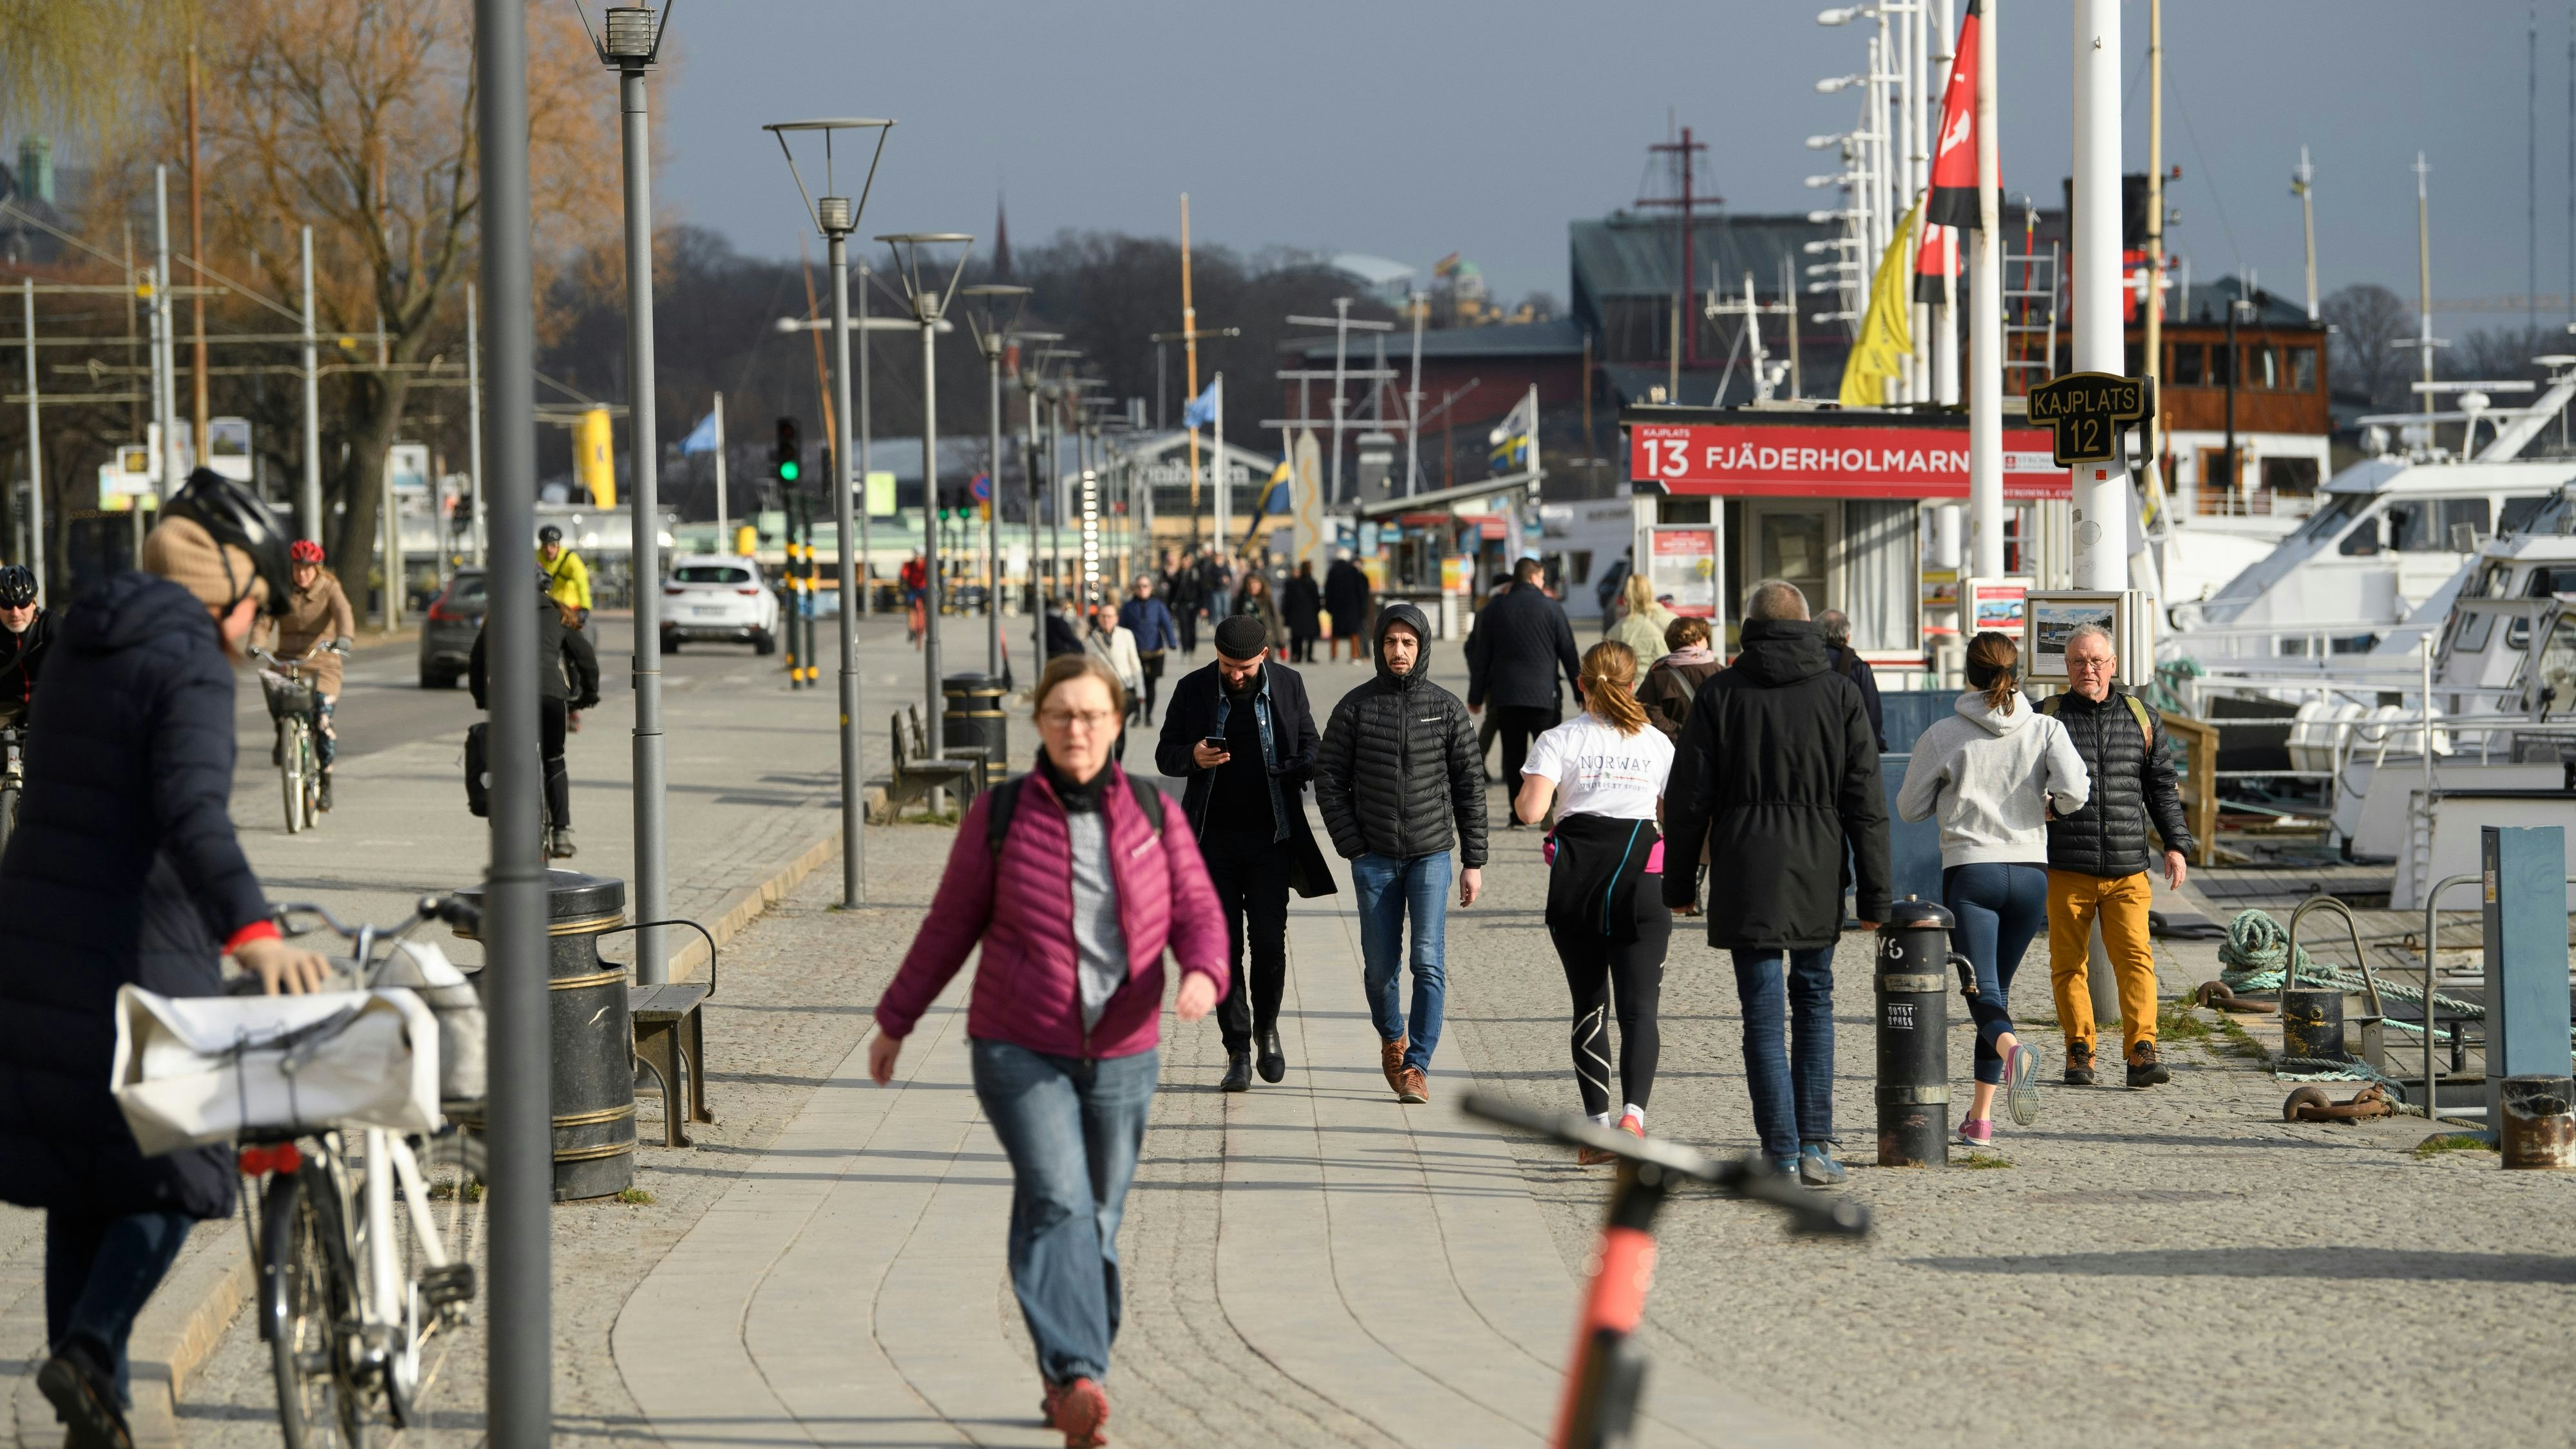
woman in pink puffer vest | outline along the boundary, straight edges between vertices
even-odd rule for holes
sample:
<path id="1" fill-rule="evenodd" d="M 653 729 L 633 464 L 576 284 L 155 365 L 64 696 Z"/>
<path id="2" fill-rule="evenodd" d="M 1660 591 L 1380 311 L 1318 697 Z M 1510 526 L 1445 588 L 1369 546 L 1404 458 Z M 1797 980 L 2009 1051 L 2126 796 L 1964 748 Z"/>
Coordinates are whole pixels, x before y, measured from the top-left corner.
<path id="1" fill-rule="evenodd" d="M 877 1007 L 868 1065 L 876 1083 L 890 1084 L 905 1039 L 980 942 L 982 949 L 966 1016 L 975 1092 L 1015 1172 L 1008 1263 L 1044 1381 L 1043 1413 L 1069 1446 L 1099 1446 L 1109 1410 L 1102 1384 L 1119 1317 L 1116 1235 L 1155 1089 L 1166 949 L 1183 972 L 1175 1009 L 1185 1023 L 1203 1019 L 1225 992 L 1228 954 L 1224 921 L 1190 830 L 1161 828 L 1178 810 L 1154 785 L 1132 781 L 1108 759 L 1127 711 L 1122 685 L 1099 659 L 1083 653 L 1051 660 L 1033 692 L 1043 747 L 1037 769 L 978 797 L 961 821 L 940 886 L 912 946 Z M 1012 808 L 997 851 L 989 823 L 997 796 L 1010 795 Z"/>

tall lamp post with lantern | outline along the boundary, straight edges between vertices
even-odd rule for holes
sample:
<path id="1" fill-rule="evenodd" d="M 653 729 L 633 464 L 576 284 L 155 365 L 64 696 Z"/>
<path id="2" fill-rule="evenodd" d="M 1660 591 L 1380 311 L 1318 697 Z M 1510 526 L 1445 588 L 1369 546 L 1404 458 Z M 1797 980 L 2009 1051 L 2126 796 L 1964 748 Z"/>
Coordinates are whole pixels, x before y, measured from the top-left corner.
<path id="1" fill-rule="evenodd" d="M 999 536 L 1002 415 L 1002 382 L 1007 351 L 1016 343 L 1014 328 L 1032 290 L 1022 285 L 989 284 L 962 288 L 959 295 L 969 300 L 969 322 L 979 349 L 987 359 L 990 390 L 988 446 L 986 544 L 986 607 L 988 627 L 988 673 L 998 677 L 1002 670 L 1001 575 Z"/>
<path id="2" fill-rule="evenodd" d="M 935 336 L 949 302 L 954 298 L 974 237 L 963 233 L 898 233 L 878 237 L 892 249 L 895 271 L 920 334 L 922 360 L 925 594 L 923 651 L 925 672 L 925 707 L 930 747 L 946 753 L 941 662 L 941 604 L 944 585 L 937 528 L 938 489 Z M 954 247 L 955 259 L 944 280 L 938 275 L 942 252 Z"/>
<path id="3" fill-rule="evenodd" d="M 840 592 L 839 659 L 840 756 L 843 840 L 843 908 L 864 903 L 863 772 L 859 676 L 854 655 L 858 593 L 852 477 L 856 454 L 851 442 L 850 321 L 847 242 L 858 223 L 893 121 L 862 118 L 834 118 L 775 123 L 763 127 L 777 137 L 810 219 L 826 240 L 833 295 L 831 323 L 836 436 L 831 441 L 838 586 Z M 856 202 L 835 193 L 834 136 L 852 130 L 875 132 L 869 167 Z M 826 194 L 818 198 L 807 192 L 789 140 L 790 133 L 820 133 L 824 153 Z"/>

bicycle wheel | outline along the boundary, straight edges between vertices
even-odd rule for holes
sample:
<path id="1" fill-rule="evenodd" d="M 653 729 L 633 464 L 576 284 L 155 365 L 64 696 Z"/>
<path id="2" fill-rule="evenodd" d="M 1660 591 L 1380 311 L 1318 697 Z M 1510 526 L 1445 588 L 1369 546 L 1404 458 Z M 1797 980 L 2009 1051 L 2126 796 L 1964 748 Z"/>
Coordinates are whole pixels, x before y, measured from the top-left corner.
<path id="1" fill-rule="evenodd" d="M 348 1350 L 358 1319 L 358 1287 L 338 1199 L 320 1169 L 272 1177 L 262 1215 L 261 1310 L 271 1347 L 279 1417 L 286 1449 L 366 1449 L 368 1425 L 362 1391 L 353 1378 Z"/>
<path id="2" fill-rule="evenodd" d="M 292 720 L 280 722 L 281 740 L 281 770 L 286 827 L 290 834 L 301 832 L 306 822 L 303 810 L 303 784 L 304 744 L 298 723 Z"/>
<path id="3" fill-rule="evenodd" d="M 299 728 L 301 776 L 299 798 L 304 828 L 310 829 L 318 823 L 321 777 L 316 736 L 310 727 Z"/>
<path id="4" fill-rule="evenodd" d="M 0 785 L 0 851 L 5 851 L 6 843 L 16 826 L 21 796 L 20 788 L 14 784 Z"/>

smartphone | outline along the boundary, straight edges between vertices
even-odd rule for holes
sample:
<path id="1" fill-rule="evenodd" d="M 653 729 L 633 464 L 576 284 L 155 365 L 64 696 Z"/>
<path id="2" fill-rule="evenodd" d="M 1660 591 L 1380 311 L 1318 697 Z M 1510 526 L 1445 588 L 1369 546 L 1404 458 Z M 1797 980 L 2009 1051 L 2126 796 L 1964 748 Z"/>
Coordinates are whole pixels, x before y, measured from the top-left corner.
<path id="1" fill-rule="evenodd" d="M 1226 737 L 1222 735 L 1211 735 L 1203 737 L 1201 744 L 1212 751 L 1229 752 L 1229 747 Z"/>

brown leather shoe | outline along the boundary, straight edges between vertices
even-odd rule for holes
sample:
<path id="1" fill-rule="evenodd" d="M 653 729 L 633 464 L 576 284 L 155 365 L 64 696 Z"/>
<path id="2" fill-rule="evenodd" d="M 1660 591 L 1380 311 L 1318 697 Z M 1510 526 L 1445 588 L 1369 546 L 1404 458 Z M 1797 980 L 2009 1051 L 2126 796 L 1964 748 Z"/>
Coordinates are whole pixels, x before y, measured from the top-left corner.
<path id="1" fill-rule="evenodd" d="M 1426 1075 L 1422 1069 L 1407 1067 L 1402 1070 L 1396 1090 L 1399 1101 L 1408 1104 L 1425 1104 L 1428 1100 Z"/>
<path id="2" fill-rule="evenodd" d="M 1402 1088 L 1401 1076 L 1404 1070 L 1403 1057 L 1409 1043 L 1407 1038 L 1401 1036 L 1394 1041 L 1382 1043 L 1381 1050 L 1382 1071 L 1391 1090 L 1401 1093 Z"/>

